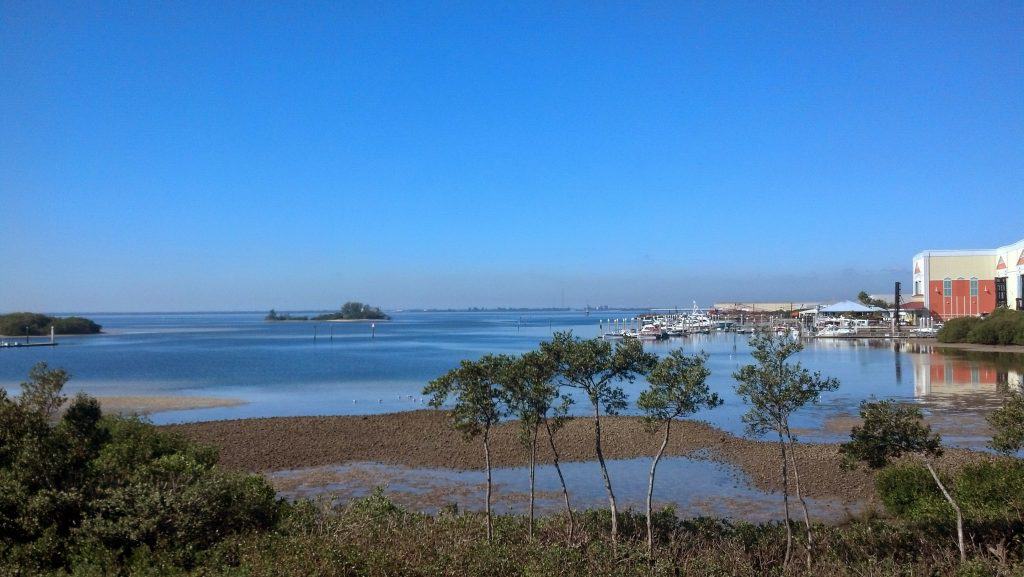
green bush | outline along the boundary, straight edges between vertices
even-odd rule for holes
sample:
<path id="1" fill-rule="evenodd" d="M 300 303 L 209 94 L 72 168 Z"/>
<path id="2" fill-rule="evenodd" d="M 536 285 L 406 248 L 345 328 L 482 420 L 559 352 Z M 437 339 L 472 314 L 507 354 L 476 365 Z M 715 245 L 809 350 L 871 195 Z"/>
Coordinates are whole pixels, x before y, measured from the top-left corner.
<path id="1" fill-rule="evenodd" d="M 937 335 L 938 341 L 948 343 L 967 343 L 997 345 L 1024 345 L 1024 312 L 1003 308 L 999 308 L 986 318 L 969 317 L 952 319 L 946 323 Z"/>
<path id="2" fill-rule="evenodd" d="M 982 319 L 975 317 L 964 317 L 947 320 L 938 332 L 936 337 L 939 342 L 948 343 L 956 343 L 967 342 L 967 338 L 971 331 L 980 323 Z"/>
<path id="3" fill-rule="evenodd" d="M 879 472 L 876 478 L 876 488 L 882 502 L 889 513 L 903 519 L 919 522 L 947 521 L 953 518 L 954 512 L 941 493 L 930 473 L 925 467 L 918 465 L 900 464 L 886 467 Z"/>
<path id="4" fill-rule="evenodd" d="M 993 524 L 998 527 L 1013 525 L 1024 525 L 1024 462 L 1016 459 L 999 459 L 964 465 L 951 479 L 941 474 L 943 481 L 960 507 L 966 521 L 976 526 Z M 876 487 L 880 497 L 888 512 L 900 518 L 921 523 L 952 522 L 955 512 L 944 498 L 928 470 L 921 465 L 901 464 L 887 467 L 880 471 L 876 479 Z"/>
<path id="5" fill-rule="evenodd" d="M 1024 519 L 1024 461 L 1013 459 L 1001 459 L 974 464 L 965 465 L 956 478 L 954 492 L 965 516 L 969 519 L 988 522 L 1001 522 Z"/>
<path id="6" fill-rule="evenodd" d="M 97 400 L 79 394 L 60 416 L 51 412 L 52 399 L 64 399 L 60 394 L 66 375 L 39 365 L 31 372 L 39 394 L 13 400 L 0 388 L 0 566 L 21 567 L 27 574 L 79 565 L 106 568 L 129 562 L 132 556 L 154 554 L 174 566 L 189 567 L 205 552 L 232 535 L 268 529 L 275 526 L 279 507 L 273 490 L 262 477 L 223 472 L 216 468 L 216 452 L 162 432 L 151 425 L 135 419 L 102 416 Z"/>

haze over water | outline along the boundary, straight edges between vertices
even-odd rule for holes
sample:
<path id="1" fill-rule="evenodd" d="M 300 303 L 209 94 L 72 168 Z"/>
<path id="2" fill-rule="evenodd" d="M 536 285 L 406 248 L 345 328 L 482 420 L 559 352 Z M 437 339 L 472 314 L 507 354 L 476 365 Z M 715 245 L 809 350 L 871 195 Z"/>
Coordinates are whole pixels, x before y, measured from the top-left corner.
<path id="1" fill-rule="evenodd" d="M 135 314 L 91 314 L 107 334 L 83 337 L 59 337 L 59 347 L 0 350 L 0 386 L 15 390 L 32 365 L 41 360 L 72 373 L 70 388 L 99 396 L 136 395 L 189 395 L 238 398 L 247 402 L 240 406 L 155 413 L 151 418 L 156 423 L 271 416 L 363 414 L 425 409 L 422 386 L 466 359 L 474 359 L 486 353 L 520 353 L 534 348 L 555 331 L 570 330 L 582 337 L 597 336 L 600 319 L 629 317 L 634 313 L 602 311 L 590 314 L 572 312 L 400 312 L 390 322 L 377 322 L 372 339 L 370 323 L 264 322 L 262 313 Z M 859 401 L 870 396 L 918 401 L 930 410 L 954 415 L 974 414 L 997 403 L 1002 389 L 1017 385 L 1024 368 L 1024 356 L 944 353 L 908 345 L 896 350 L 892 343 L 818 339 L 808 343 L 798 359 L 809 368 L 841 380 L 840 390 L 825 395 L 820 406 L 801 411 L 793 423 L 817 438 L 836 440 L 838 436 L 822 429 L 828 416 L 855 413 Z M 733 393 L 732 372 L 751 361 L 746 335 L 723 333 L 691 336 L 646 345 L 659 355 L 679 346 L 688 352 L 708 352 L 712 387 L 727 400 L 723 407 L 697 416 L 734 433 L 742 433 L 741 415 L 745 409 Z M 646 385 L 640 381 L 624 385 L 631 402 Z"/>

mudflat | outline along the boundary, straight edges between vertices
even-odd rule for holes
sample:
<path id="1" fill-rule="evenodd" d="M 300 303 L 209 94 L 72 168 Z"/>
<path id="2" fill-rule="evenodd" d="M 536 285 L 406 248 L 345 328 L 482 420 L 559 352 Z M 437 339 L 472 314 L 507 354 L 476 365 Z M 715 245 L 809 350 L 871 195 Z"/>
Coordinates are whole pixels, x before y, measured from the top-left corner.
<path id="1" fill-rule="evenodd" d="M 481 439 L 467 439 L 452 429 L 448 413 L 442 411 L 426 410 L 377 415 L 288 417 L 201 422 L 163 427 L 196 441 L 218 447 L 223 467 L 252 472 L 268 472 L 366 461 L 408 466 L 468 470 L 482 468 L 483 452 Z M 666 455 L 706 458 L 732 464 L 742 469 L 759 489 L 771 491 L 781 488 L 779 447 L 774 443 L 738 437 L 702 422 L 674 421 Z M 863 469 L 845 470 L 836 444 L 800 443 L 795 452 L 800 468 L 803 491 L 807 496 L 869 501 L 874 497 L 873 474 Z M 601 417 L 604 458 L 623 459 L 652 455 L 660 442 L 660 434 L 649 432 L 640 417 Z M 593 418 L 575 418 L 554 436 L 561 461 L 595 461 Z M 507 421 L 491 432 L 491 457 L 494 467 L 524 466 L 528 455 L 519 440 L 519 424 Z M 938 468 L 955 468 L 963 464 L 993 458 L 984 453 L 962 449 L 949 449 L 937 463 Z M 554 461 L 547 436 L 541 431 L 537 457 L 542 464 Z"/>

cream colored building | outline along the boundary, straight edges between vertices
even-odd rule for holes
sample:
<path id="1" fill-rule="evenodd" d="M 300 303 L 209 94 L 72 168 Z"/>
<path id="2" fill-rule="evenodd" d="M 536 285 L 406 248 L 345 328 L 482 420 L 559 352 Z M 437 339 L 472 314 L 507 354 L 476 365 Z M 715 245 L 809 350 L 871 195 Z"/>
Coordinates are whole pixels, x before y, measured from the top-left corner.
<path id="1" fill-rule="evenodd" d="M 990 313 L 999 306 L 1024 310 L 1024 239 L 1015 243 L 993 249 L 961 250 L 930 250 L 919 253 L 913 257 L 913 277 L 911 301 L 922 302 L 924 309 L 930 312 L 932 316 L 944 319 L 965 316 L 976 316 Z"/>

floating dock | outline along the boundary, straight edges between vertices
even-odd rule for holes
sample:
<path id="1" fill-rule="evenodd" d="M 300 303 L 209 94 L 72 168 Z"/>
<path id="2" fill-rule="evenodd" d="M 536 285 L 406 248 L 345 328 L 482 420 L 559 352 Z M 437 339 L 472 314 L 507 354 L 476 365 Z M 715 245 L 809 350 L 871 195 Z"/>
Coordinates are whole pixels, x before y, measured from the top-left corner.
<path id="1" fill-rule="evenodd" d="M 10 349 L 18 348 L 41 347 L 54 347 L 59 344 L 55 342 L 32 343 L 10 342 L 0 342 L 0 348 L 12 348 Z"/>

